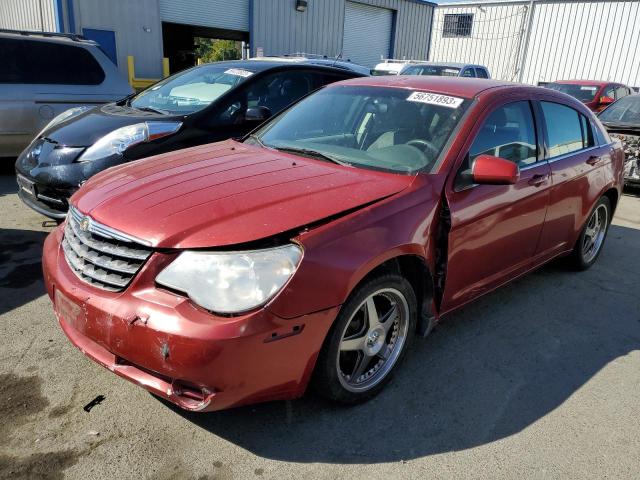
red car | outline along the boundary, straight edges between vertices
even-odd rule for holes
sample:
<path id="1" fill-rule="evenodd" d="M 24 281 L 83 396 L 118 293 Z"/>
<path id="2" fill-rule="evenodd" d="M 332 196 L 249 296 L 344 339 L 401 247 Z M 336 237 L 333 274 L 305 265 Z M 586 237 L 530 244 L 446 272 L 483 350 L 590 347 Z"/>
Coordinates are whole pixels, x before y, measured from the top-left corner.
<path id="1" fill-rule="evenodd" d="M 335 83 L 303 99 L 240 142 L 231 140 L 183 150 L 113 168 L 93 177 L 72 199 L 71 216 L 46 239 L 43 260 L 46 285 L 63 331 L 81 351 L 113 372 L 188 410 L 217 410 L 249 403 L 302 396 L 311 381 L 322 395 L 350 404 L 370 398 L 387 382 L 416 335 L 426 335 L 443 315 L 559 256 L 570 254 L 577 268 L 586 269 L 596 261 L 621 192 L 624 155 L 592 113 L 573 97 L 552 90 L 487 80 L 398 76 L 366 78 Z"/>
<path id="2" fill-rule="evenodd" d="M 582 80 L 568 80 L 564 81 L 558 81 L 547 84 L 546 87 L 571 95 L 581 101 L 594 112 L 599 112 L 617 100 L 633 93 L 630 87 L 619 83 L 598 81 Z"/>

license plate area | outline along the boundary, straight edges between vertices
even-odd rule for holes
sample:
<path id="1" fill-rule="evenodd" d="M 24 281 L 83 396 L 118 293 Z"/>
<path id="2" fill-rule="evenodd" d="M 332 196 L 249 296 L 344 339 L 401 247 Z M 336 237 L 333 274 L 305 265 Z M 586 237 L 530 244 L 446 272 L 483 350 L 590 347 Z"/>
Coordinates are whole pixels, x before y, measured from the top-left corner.
<path id="1" fill-rule="evenodd" d="M 60 290 L 56 288 L 54 296 L 54 307 L 57 314 L 60 317 L 68 324 L 76 329 L 80 329 L 84 326 L 85 320 L 84 311 L 81 306 L 75 303 L 61 292 Z"/>
<path id="2" fill-rule="evenodd" d="M 34 197 L 38 196 L 37 195 L 36 190 L 35 183 L 27 178 L 20 174 L 17 174 L 16 177 L 18 185 L 22 191 Z"/>

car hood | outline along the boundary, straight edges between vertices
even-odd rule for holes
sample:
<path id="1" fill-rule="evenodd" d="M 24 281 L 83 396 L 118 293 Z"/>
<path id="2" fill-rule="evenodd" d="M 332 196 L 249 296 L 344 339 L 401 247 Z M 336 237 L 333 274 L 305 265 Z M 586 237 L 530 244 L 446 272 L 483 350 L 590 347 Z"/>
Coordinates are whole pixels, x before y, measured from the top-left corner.
<path id="1" fill-rule="evenodd" d="M 95 107 L 79 115 L 57 125 L 44 132 L 42 135 L 55 143 L 69 147 L 86 147 L 90 146 L 105 135 L 119 128 L 138 123 L 157 121 L 182 120 L 183 116 L 170 116 L 152 112 L 143 111 L 129 107 L 111 103 Z"/>
<path id="2" fill-rule="evenodd" d="M 164 154 L 110 169 L 92 178 L 72 197 L 71 203 L 98 222 L 162 248 L 199 248 L 240 244 L 266 238 L 312 224 L 397 193 L 409 186 L 415 177 L 342 166 L 228 140 Z"/>

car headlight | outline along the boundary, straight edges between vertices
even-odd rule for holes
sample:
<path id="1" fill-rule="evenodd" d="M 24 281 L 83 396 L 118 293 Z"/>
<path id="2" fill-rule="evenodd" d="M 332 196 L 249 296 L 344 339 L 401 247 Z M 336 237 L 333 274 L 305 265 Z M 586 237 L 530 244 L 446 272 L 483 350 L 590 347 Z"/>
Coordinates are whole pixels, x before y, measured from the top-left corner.
<path id="1" fill-rule="evenodd" d="M 126 150 L 135 145 L 157 139 L 177 132 L 182 125 L 182 122 L 162 121 L 164 122 L 146 122 L 127 126 L 119 128 L 109 133 L 97 141 L 84 152 L 77 161 L 82 162 L 87 162 L 109 157 L 109 156 L 122 154 Z"/>
<path id="2" fill-rule="evenodd" d="M 79 115 L 88 110 L 92 108 L 91 106 L 79 106 L 66 110 L 55 117 L 44 127 L 38 135 L 39 138 L 45 131 L 56 125 Z"/>
<path id="3" fill-rule="evenodd" d="M 265 304 L 279 292 L 296 271 L 303 253 L 299 245 L 289 244 L 284 246 L 261 250 L 230 252 L 216 252 L 186 251 L 182 253 L 156 277 L 156 283 L 184 293 L 195 303 L 210 311 L 225 314 L 230 314 L 244 312 Z"/>

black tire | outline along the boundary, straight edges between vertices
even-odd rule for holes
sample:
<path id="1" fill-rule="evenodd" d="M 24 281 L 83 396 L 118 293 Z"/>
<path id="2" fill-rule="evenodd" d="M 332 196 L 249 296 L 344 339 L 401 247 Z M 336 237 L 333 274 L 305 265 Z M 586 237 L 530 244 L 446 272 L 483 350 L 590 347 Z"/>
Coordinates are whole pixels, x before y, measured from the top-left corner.
<path id="1" fill-rule="evenodd" d="M 601 253 L 612 218 L 612 211 L 609 197 L 603 196 L 598 201 L 592 210 L 589 214 L 576 243 L 570 258 L 572 267 L 579 271 L 584 271 L 591 267 L 595 262 Z M 603 211 L 600 209 L 605 209 L 606 213 L 606 224 L 602 233 L 602 237 L 594 254 L 587 255 L 584 248 L 585 240 L 590 223 L 597 211 Z"/>
<path id="2" fill-rule="evenodd" d="M 415 335 L 418 311 L 415 293 L 409 282 L 399 274 L 383 274 L 367 281 L 355 289 L 342 307 L 324 343 L 316 365 L 313 381 L 313 387 L 320 395 L 330 400 L 346 404 L 355 404 L 363 402 L 378 394 L 390 379 L 410 347 Z M 373 363 L 379 363 L 378 353 L 387 353 L 392 361 L 388 366 L 379 368 L 378 373 L 373 373 L 369 380 L 376 383 L 361 391 L 351 391 L 343 384 L 350 382 L 340 369 L 342 355 L 354 353 L 362 356 L 365 351 L 349 352 L 340 352 L 341 345 L 348 328 L 352 328 L 353 322 L 358 322 L 357 315 L 369 317 L 361 308 L 367 309 L 367 298 L 372 297 L 384 303 L 385 295 L 402 296 L 407 302 L 402 302 L 398 296 L 399 303 L 397 318 L 391 327 L 385 327 L 385 333 L 374 339 L 383 338 L 380 352 L 369 357 Z M 362 337 L 368 349 L 372 330 L 367 331 L 369 321 L 366 317 Z M 390 300 L 389 307 L 392 313 L 394 303 Z M 406 310 L 406 322 L 401 317 Z M 402 338 L 398 332 L 405 332 Z M 389 318 L 395 318 L 391 312 Z M 395 334 L 396 343 L 392 342 Z M 402 343 L 397 340 L 403 338 Z M 381 377 L 376 379 L 375 374 Z"/>

